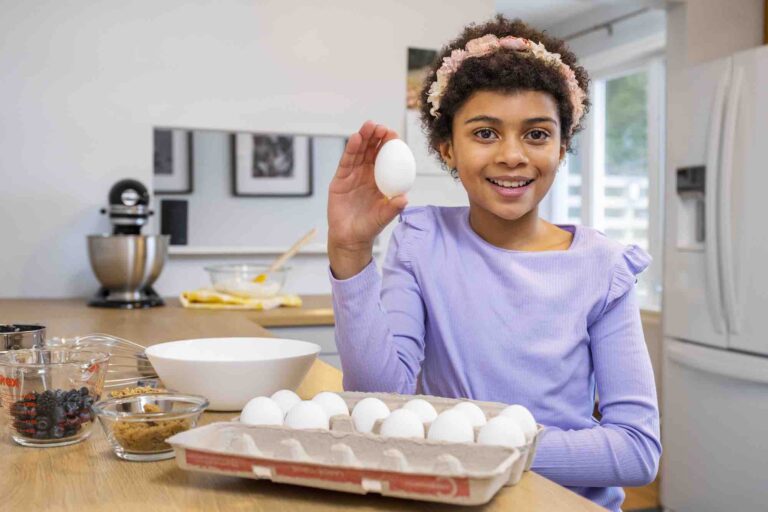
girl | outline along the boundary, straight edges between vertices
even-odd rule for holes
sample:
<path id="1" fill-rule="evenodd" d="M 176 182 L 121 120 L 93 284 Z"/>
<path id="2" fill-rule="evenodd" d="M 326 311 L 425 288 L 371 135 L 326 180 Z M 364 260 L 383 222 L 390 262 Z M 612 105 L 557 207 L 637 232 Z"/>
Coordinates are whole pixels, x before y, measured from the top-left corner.
<path id="1" fill-rule="evenodd" d="M 413 394 L 418 389 L 426 394 L 524 404 L 545 427 L 532 469 L 611 510 L 618 510 L 625 496 L 621 487 L 646 485 L 655 479 L 660 453 L 658 408 L 651 365 L 644 339 L 634 287 L 636 276 L 649 265 L 650 257 L 637 246 L 624 247 L 586 226 L 553 225 L 538 217 L 538 205 L 547 192 L 587 108 L 587 74 L 564 44 L 520 22 L 499 17 L 483 25 L 471 25 L 445 48 L 427 78 L 422 94 L 421 117 L 431 148 L 467 191 L 469 208 L 422 207 L 404 210 L 407 200 L 402 196 L 388 200 L 376 189 L 372 167 L 380 144 L 398 136 L 391 129 L 368 122 L 350 138 L 329 191 L 328 244 L 338 347 L 343 364 L 345 389 Z M 400 213 L 400 223 L 393 232 L 381 278 L 372 259 L 373 238 Z M 600 422 L 592 416 L 596 389 L 599 393 Z"/>

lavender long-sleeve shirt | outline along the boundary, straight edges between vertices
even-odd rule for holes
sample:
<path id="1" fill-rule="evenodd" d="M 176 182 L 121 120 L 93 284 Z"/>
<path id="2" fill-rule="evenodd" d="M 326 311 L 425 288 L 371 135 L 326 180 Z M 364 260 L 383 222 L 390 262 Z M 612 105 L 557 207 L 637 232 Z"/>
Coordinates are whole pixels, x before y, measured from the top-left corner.
<path id="1" fill-rule="evenodd" d="M 532 469 L 611 510 L 618 510 L 625 496 L 620 486 L 642 486 L 654 480 L 661 451 L 658 410 L 652 369 L 644 339 L 634 288 L 636 277 L 651 261 L 640 247 L 619 245 L 595 230 L 579 226 L 562 226 L 574 234 L 569 250 L 536 252 L 506 250 L 489 244 L 471 229 L 468 208 L 423 207 L 406 209 L 394 231 L 380 277 L 373 262 L 353 278 L 338 280 L 331 275 L 336 326 L 336 340 L 343 365 L 345 390 L 383 391 L 413 394 L 419 378 L 423 393 L 525 405 L 545 428 Z M 600 422 L 592 416 L 596 388 L 599 392 Z"/>

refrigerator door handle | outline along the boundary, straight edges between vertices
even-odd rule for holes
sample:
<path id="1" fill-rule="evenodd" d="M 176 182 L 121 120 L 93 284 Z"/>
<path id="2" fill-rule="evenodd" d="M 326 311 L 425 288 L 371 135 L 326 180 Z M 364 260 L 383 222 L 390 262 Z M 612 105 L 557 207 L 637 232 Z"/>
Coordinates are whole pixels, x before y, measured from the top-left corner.
<path id="1" fill-rule="evenodd" d="M 712 322 L 716 332 L 724 333 L 723 310 L 721 300 L 718 240 L 717 238 L 718 196 L 717 188 L 719 171 L 720 149 L 723 110 L 725 102 L 729 74 L 727 70 L 720 78 L 717 87 L 708 130 L 707 150 L 705 174 L 705 251 L 707 291 L 707 302 Z"/>
<path id="2" fill-rule="evenodd" d="M 754 356 L 731 351 L 711 348 L 680 341 L 666 340 L 665 353 L 669 360 L 685 367 L 724 377 L 746 382 L 750 382 L 758 384 L 768 384 L 768 359 L 764 357 Z"/>
<path id="3" fill-rule="evenodd" d="M 726 322 L 730 333 L 737 334 L 740 328 L 735 283 L 735 272 L 733 252 L 732 199 L 733 166 L 737 116 L 743 78 L 743 68 L 736 68 L 734 74 L 734 78 L 727 99 L 725 111 L 719 190 L 720 195 L 719 202 L 720 268 L 722 278 L 723 298 L 726 315 Z"/>

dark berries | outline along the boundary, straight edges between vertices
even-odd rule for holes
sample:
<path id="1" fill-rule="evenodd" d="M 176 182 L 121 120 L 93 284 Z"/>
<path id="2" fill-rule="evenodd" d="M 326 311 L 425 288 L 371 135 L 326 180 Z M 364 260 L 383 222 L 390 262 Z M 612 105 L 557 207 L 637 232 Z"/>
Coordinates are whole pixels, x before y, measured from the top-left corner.
<path id="1" fill-rule="evenodd" d="M 81 429 L 83 424 L 94 420 L 94 415 L 90 409 L 97 397 L 91 395 L 87 387 L 83 387 L 79 389 L 62 390 L 47 390 L 41 393 L 34 392 L 24 394 L 21 399 L 10 405 L 9 410 L 14 419 L 13 426 L 19 434 L 36 439 L 60 439 L 76 435 Z"/>

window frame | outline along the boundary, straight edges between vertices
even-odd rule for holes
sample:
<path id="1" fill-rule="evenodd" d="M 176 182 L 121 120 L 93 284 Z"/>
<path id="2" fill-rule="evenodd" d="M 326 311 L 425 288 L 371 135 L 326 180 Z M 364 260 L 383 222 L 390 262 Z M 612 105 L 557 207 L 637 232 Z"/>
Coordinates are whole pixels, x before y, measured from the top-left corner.
<path id="1" fill-rule="evenodd" d="M 590 74 L 591 82 L 590 99 L 592 106 L 579 138 L 579 148 L 577 154 L 568 155 L 568 160 L 576 158 L 580 159 L 581 175 L 581 223 L 601 230 L 605 229 L 605 88 L 607 81 L 643 71 L 648 73 L 647 98 L 648 192 L 648 244 L 649 252 L 654 261 L 643 277 L 651 283 L 651 294 L 641 298 L 641 310 L 660 311 L 663 250 L 663 205 L 665 146 L 665 112 L 666 90 L 664 36 L 656 35 L 641 41 L 620 46 L 582 60 L 582 64 Z M 566 161 L 561 171 L 562 175 L 553 186 L 549 206 L 549 213 L 556 219 L 570 218 L 567 214 L 569 193 L 568 172 L 570 162 Z"/>

